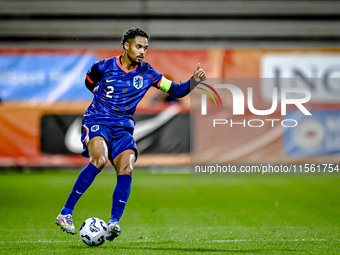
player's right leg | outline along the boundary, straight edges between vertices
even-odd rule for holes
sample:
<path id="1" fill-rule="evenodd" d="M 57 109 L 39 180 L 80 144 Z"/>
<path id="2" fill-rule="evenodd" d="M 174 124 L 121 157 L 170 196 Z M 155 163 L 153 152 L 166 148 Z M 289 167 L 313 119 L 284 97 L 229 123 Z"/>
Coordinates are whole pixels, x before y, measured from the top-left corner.
<path id="1" fill-rule="evenodd" d="M 72 218 L 73 211 L 76 204 L 85 191 L 89 188 L 98 173 L 103 169 L 107 162 L 108 158 L 108 150 L 107 146 L 106 141 L 102 136 L 95 136 L 88 142 L 87 147 L 90 159 L 90 162 L 80 173 L 66 202 L 61 212 L 56 219 L 56 224 L 61 227 L 62 230 L 72 234 L 76 233 Z"/>

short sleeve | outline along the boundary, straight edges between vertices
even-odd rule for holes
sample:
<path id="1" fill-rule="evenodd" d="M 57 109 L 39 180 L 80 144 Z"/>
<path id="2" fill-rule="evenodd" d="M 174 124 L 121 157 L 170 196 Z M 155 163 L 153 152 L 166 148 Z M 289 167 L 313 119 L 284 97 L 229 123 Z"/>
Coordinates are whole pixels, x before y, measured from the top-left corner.
<path id="1" fill-rule="evenodd" d="M 102 77 L 101 73 L 99 69 L 100 61 L 97 61 L 97 62 L 93 64 L 91 68 L 87 71 L 87 76 L 86 74 L 87 82 L 88 80 L 91 84 L 95 84 L 100 81 L 101 77 Z"/>
<path id="2" fill-rule="evenodd" d="M 153 86 L 159 88 L 158 84 L 161 82 L 163 76 L 164 75 L 160 73 L 155 69 L 149 65 L 148 68 L 148 75 L 151 80 L 151 86 Z"/>

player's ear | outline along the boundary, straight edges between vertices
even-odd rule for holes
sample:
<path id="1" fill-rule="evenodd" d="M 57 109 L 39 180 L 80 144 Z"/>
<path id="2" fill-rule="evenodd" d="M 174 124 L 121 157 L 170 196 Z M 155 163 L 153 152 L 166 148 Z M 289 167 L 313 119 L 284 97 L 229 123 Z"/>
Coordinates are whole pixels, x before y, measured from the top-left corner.
<path id="1" fill-rule="evenodd" d="M 129 43 L 126 41 L 124 44 L 124 50 L 127 51 L 128 51 L 129 47 Z"/>

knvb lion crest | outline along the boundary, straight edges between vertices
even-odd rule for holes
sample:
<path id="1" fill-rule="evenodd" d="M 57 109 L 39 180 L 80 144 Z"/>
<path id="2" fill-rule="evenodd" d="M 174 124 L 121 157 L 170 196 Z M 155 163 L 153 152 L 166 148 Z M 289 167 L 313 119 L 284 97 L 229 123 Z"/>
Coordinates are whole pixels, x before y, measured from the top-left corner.
<path id="1" fill-rule="evenodd" d="M 91 127 L 91 131 L 94 132 L 95 132 L 99 130 L 99 125 L 95 125 Z"/>
<path id="2" fill-rule="evenodd" d="M 143 77 L 139 75 L 137 76 L 135 76 L 133 82 L 133 84 L 136 89 L 140 89 L 143 85 Z"/>

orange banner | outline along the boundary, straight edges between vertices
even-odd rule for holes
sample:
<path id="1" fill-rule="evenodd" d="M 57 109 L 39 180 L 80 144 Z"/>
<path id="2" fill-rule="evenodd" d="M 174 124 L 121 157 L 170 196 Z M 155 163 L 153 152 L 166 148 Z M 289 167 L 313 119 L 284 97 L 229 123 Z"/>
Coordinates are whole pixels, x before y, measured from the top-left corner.
<path id="1" fill-rule="evenodd" d="M 231 50 L 217 49 L 187 50 L 172 50 L 150 49 L 147 54 L 145 60 L 170 80 L 177 82 L 188 80 L 192 75 L 194 69 L 199 62 L 209 78 L 267 78 L 266 75 L 276 75 L 281 78 L 289 74 L 299 75 L 307 81 L 316 74 L 321 77 L 333 75 L 332 68 L 340 58 L 340 49 L 267 49 L 263 50 L 253 49 L 235 49 Z M 87 163 L 88 159 L 75 155 L 51 155 L 43 154 L 40 149 L 40 121 L 42 116 L 46 114 L 83 114 L 91 100 L 84 102 L 57 102 L 52 103 L 44 102 L 37 103 L 31 102 L 9 102 L 3 101 L 0 105 L 0 166 L 68 166 L 83 165 Z M 256 131 L 251 139 L 247 127 L 242 131 L 226 133 L 226 139 L 230 141 L 228 148 L 229 154 L 224 156 L 227 161 L 236 163 L 247 162 L 258 162 L 265 159 L 271 162 L 288 162 L 296 160 L 304 161 L 284 152 L 282 132 L 271 130 Z M 101 59 L 123 54 L 121 49 L 92 49 L 0 49 L 0 55 L 14 55 L 75 54 L 92 54 Z M 328 83 L 323 86 L 315 87 L 316 102 L 310 102 L 314 110 L 323 109 L 331 109 L 336 112 L 340 112 L 340 99 L 336 102 L 339 88 Z M 165 93 L 156 89 L 150 89 L 137 109 L 137 113 L 149 112 L 158 113 L 165 107 L 163 100 Z M 161 164 L 189 164 L 189 155 L 179 155 L 176 161 L 171 155 L 160 155 L 154 156 L 141 154 L 136 164 L 144 165 Z M 259 100 L 265 102 L 268 93 L 259 85 L 254 90 Z M 194 133 L 193 139 L 196 144 L 201 144 L 205 132 L 203 128 Z M 190 106 L 190 95 L 180 100 L 182 111 L 187 112 Z M 257 142 L 264 145 L 259 149 L 255 145 L 253 151 L 242 150 Z M 328 156 L 321 156 L 322 160 L 339 157 L 338 153 Z M 233 146 L 235 137 L 238 137 L 238 147 Z M 313 129 L 310 134 L 318 135 L 318 131 Z M 265 139 L 269 139 L 267 144 L 263 144 Z M 321 138 L 311 136 L 312 140 Z M 316 61 L 311 67 L 307 65 Z M 294 62 L 295 69 L 290 68 Z M 231 105 L 232 101 L 228 100 L 227 104 Z M 310 128 L 307 124 L 306 129 Z M 268 102 L 264 106 L 268 106 Z"/>

